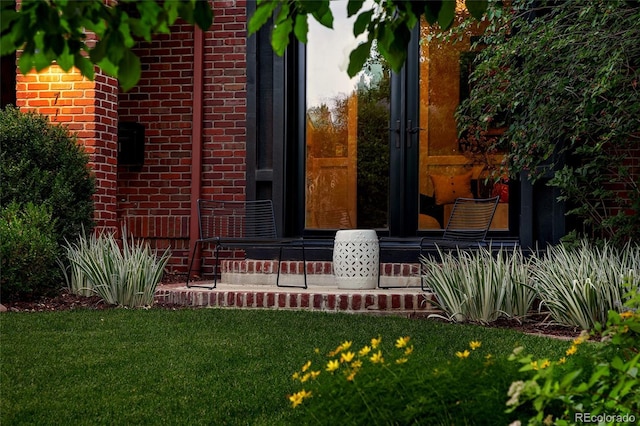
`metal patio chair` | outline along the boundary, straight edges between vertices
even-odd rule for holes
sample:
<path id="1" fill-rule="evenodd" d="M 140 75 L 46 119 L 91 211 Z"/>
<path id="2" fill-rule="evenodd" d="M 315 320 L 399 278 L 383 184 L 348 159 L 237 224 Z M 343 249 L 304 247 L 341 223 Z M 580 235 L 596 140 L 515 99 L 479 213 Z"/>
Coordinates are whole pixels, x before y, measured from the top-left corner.
<path id="1" fill-rule="evenodd" d="M 470 198 L 456 198 L 442 237 L 425 236 L 408 242 L 404 239 L 396 238 L 380 238 L 380 249 L 409 250 L 418 251 L 419 255 L 418 260 L 422 258 L 425 249 L 431 247 L 443 250 L 462 249 L 472 249 L 487 246 L 486 237 L 498 205 L 499 197 L 478 199 Z M 421 281 L 421 288 L 425 289 Z"/>
<path id="2" fill-rule="evenodd" d="M 280 287 L 297 287 L 279 284 L 282 254 L 284 249 L 302 249 L 304 284 L 301 288 L 307 288 L 306 263 L 304 245 L 304 240 L 300 238 L 281 238 L 277 236 L 273 205 L 271 200 L 239 201 L 213 200 L 198 199 L 199 238 L 193 248 L 187 279 L 187 287 L 200 287 L 212 289 L 216 288 L 220 266 L 220 251 L 224 250 L 261 248 L 278 250 L 278 263 L 276 285 Z M 215 261 L 213 269 L 214 279 L 214 285 L 210 286 L 189 284 L 194 261 L 197 248 L 210 244 L 214 245 L 214 255 Z"/>

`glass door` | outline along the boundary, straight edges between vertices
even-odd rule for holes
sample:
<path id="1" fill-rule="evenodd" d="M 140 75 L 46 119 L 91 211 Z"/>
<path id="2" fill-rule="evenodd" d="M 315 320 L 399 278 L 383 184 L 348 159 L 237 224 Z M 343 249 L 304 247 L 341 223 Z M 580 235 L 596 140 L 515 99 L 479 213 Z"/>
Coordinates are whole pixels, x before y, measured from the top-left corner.
<path id="1" fill-rule="evenodd" d="M 496 167 L 502 159 L 501 154 L 478 151 L 492 134 L 483 135 L 482 141 L 458 137 L 454 113 L 460 102 L 469 92 L 468 77 L 473 56 L 470 43 L 480 30 L 468 30 L 461 41 L 454 43 L 433 37 L 438 31 L 424 22 L 414 31 L 405 66 L 399 73 L 392 73 L 384 61 L 374 52 L 361 73 L 349 80 L 346 71 L 350 52 L 362 41 L 352 36 L 353 19 L 346 19 L 346 1 L 332 2 L 335 29 L 329 30 L 310 20 L 306 58 L 305 158 L 305 228 L 311 230 L 355 228 L 376 229 L 397 237 L 414 236 L 419 232 L 444 229 L 456 197 L 480 198 L 500 194 L 501 202 L 492 226 L 495 231 L 509 228 L 508 190 L 493 183 Z M 457 19 L 462 20 L 467 12 L 461 4 L 457 12 Z"/>
<path id="2" fill-rule="evenodd" d="M 389 142 L 390 72 L 378 55 L 374 53 L 361 73 L 354 78 L 349 78 L 346 71 L 350 52 L 364 40 L 352 36 L 353 19 L 346 18 L 346 1 L 331 2 L 334 19 L 334 30 L 328 30 L 310 19 L 306 57 L 305 172 L 305 229 L 334 229 L 353 228 L 384 229 L 388 227 L 389 185 Z"/>

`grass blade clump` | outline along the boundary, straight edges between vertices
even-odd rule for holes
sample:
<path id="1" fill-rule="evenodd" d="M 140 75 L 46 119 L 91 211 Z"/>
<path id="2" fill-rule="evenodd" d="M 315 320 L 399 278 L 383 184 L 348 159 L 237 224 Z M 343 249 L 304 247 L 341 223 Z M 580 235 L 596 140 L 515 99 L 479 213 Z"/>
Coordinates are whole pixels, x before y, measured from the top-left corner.
<path id="1" fill-rule="evenodd" d="M 490 249 L 481 248 L 473 251 L 458 250 L 445 252 L 438 248 L 440 261 L 424 257 L 421 260 L 425 271 L 424 280 L 425 285 L 433 290 L 437 297 L 437 304 L 447 314 L 448 319 L 458 322 L 469 320 L 487 323 L 494 321 L 502 315 L 513 317 L 522 317 L 527 313 L 535 296 L 534 291 L 525 285 L 527 280 L 527 266 L 520 251 L 516 249 L 511 254 L 500 249 L 497 256 L 493 256 Z"/>
<path id="2" fill-rule="evenodd" d="M 502 307 L 502 311 L 506 316 L 516 318 L 522 318 L 526 316 L 530 310 L 536 297 L 536 290 L 531 286 L 529 273 L 530 265 L 530 258 L 526 259 L 522 252 L 519 248 L 514 248 L 511 252 L 500 250 L 496 259 L 497 264 L 496 268 L 503 271 L 503 283 L 505 287 L 505 294 Z"/>
<path id="3" fill-rule="evenodd" d="M 438 248 L 440 261 L 424 257 L 421 260 L 425 273 L 423 282 L 436 293 L 438 306 L 447 314 L 447 318 L 456 322 L 467 321 L 477 321 L 483 323 L 489 323 L 503 316 L 520 318 L 526 316 L 536 296 L 535 291 L 529 284 L 528 271 L 529 263 L 525 260 L 521 250 L 516 248 L 511 252 L 502 249 L 494 256 L 490 248 L 479 248 L 478 250 L 466 251 L 459 250 L 444 252 Z"/>
<path id="4" fill-rule="evenodd" d="M 122 250 L 113 233 L 104 233 L 98 236 L 92 235 L 88 238 L 84 235 L 76 245 L 66 247 L 71 267 L 71 276 L 67 282 L 83 291 L 89 290 L 103 298 L 106 303 L 132 307 L 152 305 L 157 284 L 161 280 L 164 269 L 170 257 L 169 248 L 160 257 L 153 252 L 148 245 L 141 241 L 136 242 L 123 231 Z"/>
<path id="5" fill-rule="evenodd" d="M 78 239 L 76 244 L 70 244 L 67 240 L 67 244 L 63 248 L 68 262 L 66 263 L 58 257 L 57 262 L 62 271 L 69 293 L 81 296 L 89 297 L 94 295 L 95 291 L 91 285 L 79 264 L 81 256 L 89 250 L 89 241 L 86 237 L 84 230 L 83 230 L 81 238 Z"/>
<path id="6" fill-rule="evenodd" d="M 549 310 L 553 319 L 560 324 L 579 327 L 586 330 L 593 328 L 597 321 L 602 324 L 606 322 L 609 310 L 620 310 L 624 299 L 623 283 L 627 278 L 635 292 L 639 290 L 640 278 L 636 273 L 640 265 L 640 247 L 628 245 L 620 250 L 608 244 L 598 248 L 584 240 L 578 248 L 570 249 L 563 245 L 552 246 L 542 255 L 536 256 L 531 269 L 531 276 L 540 299 Z"/>

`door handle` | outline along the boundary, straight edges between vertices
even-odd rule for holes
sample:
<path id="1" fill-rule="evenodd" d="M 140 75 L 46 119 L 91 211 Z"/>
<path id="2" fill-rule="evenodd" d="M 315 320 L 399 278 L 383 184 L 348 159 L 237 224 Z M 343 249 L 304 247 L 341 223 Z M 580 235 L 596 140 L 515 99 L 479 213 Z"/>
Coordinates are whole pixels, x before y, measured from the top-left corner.
<path id="1" fill-rule="evenodd" d="M 408 120 L 407 123 L 406 134 L 407 132 L 407 148 L 411 148 L 411 141 L 412 139 L 410 135 L 417 134 L 420 130 L 424 130 L 423 128 L 419 127 L 412 127 L 412 120 Z"/>

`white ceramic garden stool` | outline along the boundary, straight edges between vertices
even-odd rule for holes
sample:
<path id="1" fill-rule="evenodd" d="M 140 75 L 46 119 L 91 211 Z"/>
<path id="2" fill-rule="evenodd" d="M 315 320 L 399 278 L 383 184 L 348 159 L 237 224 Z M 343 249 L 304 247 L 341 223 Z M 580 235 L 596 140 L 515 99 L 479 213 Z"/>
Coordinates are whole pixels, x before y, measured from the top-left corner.
<path id="1" fill-rule="evenodd" d="M 368 289 L 375 288 L 378 282 L 379 268 L 379 244 L 377 235 L 375 230 L 340 230 L 336 232 L 334 244 L 333 257 L 333 269 L 338 289 Z"/>

